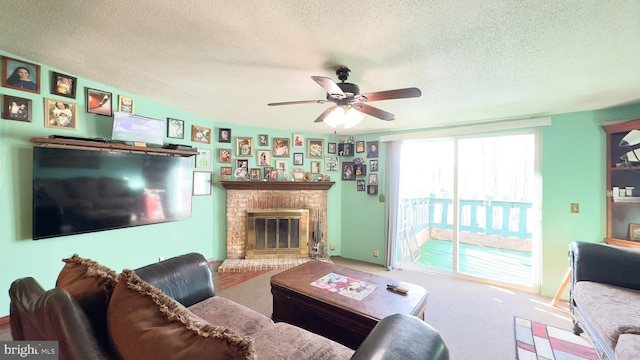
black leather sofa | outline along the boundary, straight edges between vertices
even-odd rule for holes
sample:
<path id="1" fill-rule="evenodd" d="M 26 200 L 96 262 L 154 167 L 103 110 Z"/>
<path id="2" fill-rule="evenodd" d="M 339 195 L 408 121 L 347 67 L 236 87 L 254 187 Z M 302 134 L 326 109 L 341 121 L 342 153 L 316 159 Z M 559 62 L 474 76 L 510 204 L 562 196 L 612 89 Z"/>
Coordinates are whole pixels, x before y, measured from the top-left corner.
<path id="1" fill-rule="evenodd" d="M 570 308 L 574 323 L 574 331 L 576 335 L 586 332 L 599 355 L 603 359 L 640 359 L 640 250 L 620 247 L 600 243 L 574 242 L 569 245 L 569 259 L 572 275 L 570 293 Z"/>
<path id="2" fill-rule="evenodd" d="M 117 350 L 104 348 L 105 339 L 97 339 L 94 325 L 74 297 L 61 288 L 56 288 L 46 291 L 32 278 L 27 277 L 14 281 L 9 290 L 11 301 L 11 329 L 14 340 L 58 340 L 60 345 L 60 359 L 96 359 L 129 358 Z M 442 360 L 449 359 L 448 349 L 437 331 L 421 320 L 415 317 L 397 314 L 382 319 L 352 356 L 351 359 L 398 359 L 409 360 L 413 359 Z M 187 308 L 213 300 L 230 302 L 215 295 L 215 287 L 210 266 L 201 254 L 191 253 L 146 266 L 133 271 L 123 271 L 110 300 L 108 313 L 111 313 L 116 293 L 123 282 L 123 274 L 135 273 L 142 280 Z M 176 354 L 164 353 L 162 357 L 169 359 L 179 358 Z M 117 348 L 118 344 L 114 342 L 112 333 L 106 341 Z M 236 303 L 229 312 L 236 312 L 242 305 Z M 219 358 L 214 354 L 202 354 L 202 358 Z M 127 339 L 143 347 L 141 339 Z M 126 311 L 136 312 L 134 308 Z M 257 353 L 257 358 L 263 358 Z M 147 358 L 136 356 L 132 358 Z"/>

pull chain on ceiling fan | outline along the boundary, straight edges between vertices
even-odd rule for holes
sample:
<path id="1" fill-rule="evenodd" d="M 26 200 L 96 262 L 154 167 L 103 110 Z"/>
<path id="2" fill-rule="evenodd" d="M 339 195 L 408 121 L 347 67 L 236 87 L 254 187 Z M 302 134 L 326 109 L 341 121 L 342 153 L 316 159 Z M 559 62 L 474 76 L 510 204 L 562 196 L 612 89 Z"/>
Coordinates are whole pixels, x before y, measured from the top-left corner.
<path id="1" fill-rule="evenodd" d="M 343 123 L 345 128 L 351 127 L 358 123 L 362 118 L 361 114 L 366 114 L 387 121 L 394 121 L 395 115 L 375 107 L 368 105 L 367 102 L 396 99 L 420 97 L 422 92 L 416 87 L 382 91 L 360 94 L 360 90 L 358 85 L 346 82 L 350 73 L 350 69 L 346 67 L 340 67 L 336 70 L 336 74 L 341 83 L 336 83 L 331 78 L 320 76 L 310 77 L 326 91 L 326 100 L 309 100 L 269 103 L 268 106 L 275 106 L 301 104 L 324 104 L 328 102 L 332 102 L 336 104 L 328 108 L 318 116 L 315 122 L 323 122 L 332 127 L 336 127 Z"/>

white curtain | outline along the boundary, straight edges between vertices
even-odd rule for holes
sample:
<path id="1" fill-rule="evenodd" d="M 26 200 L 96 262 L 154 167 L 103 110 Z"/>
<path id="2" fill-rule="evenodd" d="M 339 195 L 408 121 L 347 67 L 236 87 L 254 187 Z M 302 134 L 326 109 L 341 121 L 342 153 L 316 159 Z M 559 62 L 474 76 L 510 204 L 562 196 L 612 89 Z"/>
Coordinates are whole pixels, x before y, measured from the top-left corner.
<path id="1" fill-rule="evenodd" d="M 385 179 L 386 186 L 385 191 L 387 195 L 386 199 L 385 216 L 385 242 L 386 254 L 385 265 L 388 267 L 399 267 L 400 265 L 395 244 L 397 243 L 398 223 L 401 221 L 398 216 L 398 207 L 400 183 L 400 165 L 402 145 L 402 140 L 385 143 L 386 154 L 385 165 L 387 171 Z"/>

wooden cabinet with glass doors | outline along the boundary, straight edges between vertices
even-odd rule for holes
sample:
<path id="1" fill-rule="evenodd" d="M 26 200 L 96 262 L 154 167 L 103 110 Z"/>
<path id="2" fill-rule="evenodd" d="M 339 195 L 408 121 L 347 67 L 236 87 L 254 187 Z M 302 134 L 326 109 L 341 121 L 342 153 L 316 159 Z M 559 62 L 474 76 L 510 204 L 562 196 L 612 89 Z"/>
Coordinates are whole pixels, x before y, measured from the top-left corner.
<path id="1" fill-rule="evenodd" d="M 606 146 L 607 150 L 606 164 L 607 168 L 607 229 L 606 242 L 610 244 L 615 245 L 640 248 L 640 119 L 602 126 L 607 138 Z"/>

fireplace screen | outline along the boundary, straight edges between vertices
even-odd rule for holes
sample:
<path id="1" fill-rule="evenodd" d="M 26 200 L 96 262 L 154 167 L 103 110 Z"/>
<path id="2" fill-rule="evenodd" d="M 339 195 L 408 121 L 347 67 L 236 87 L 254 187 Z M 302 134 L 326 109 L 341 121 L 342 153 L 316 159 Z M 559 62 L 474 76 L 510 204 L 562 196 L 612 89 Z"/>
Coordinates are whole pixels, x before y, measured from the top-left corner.
<path id="1" fill-rule="evenodd" d="M 309 210 L 305 209 L 297 209 L 293 210 L 247 210 L 247 231 L 246 258 L 308 257 L 309 221 Z"/>

